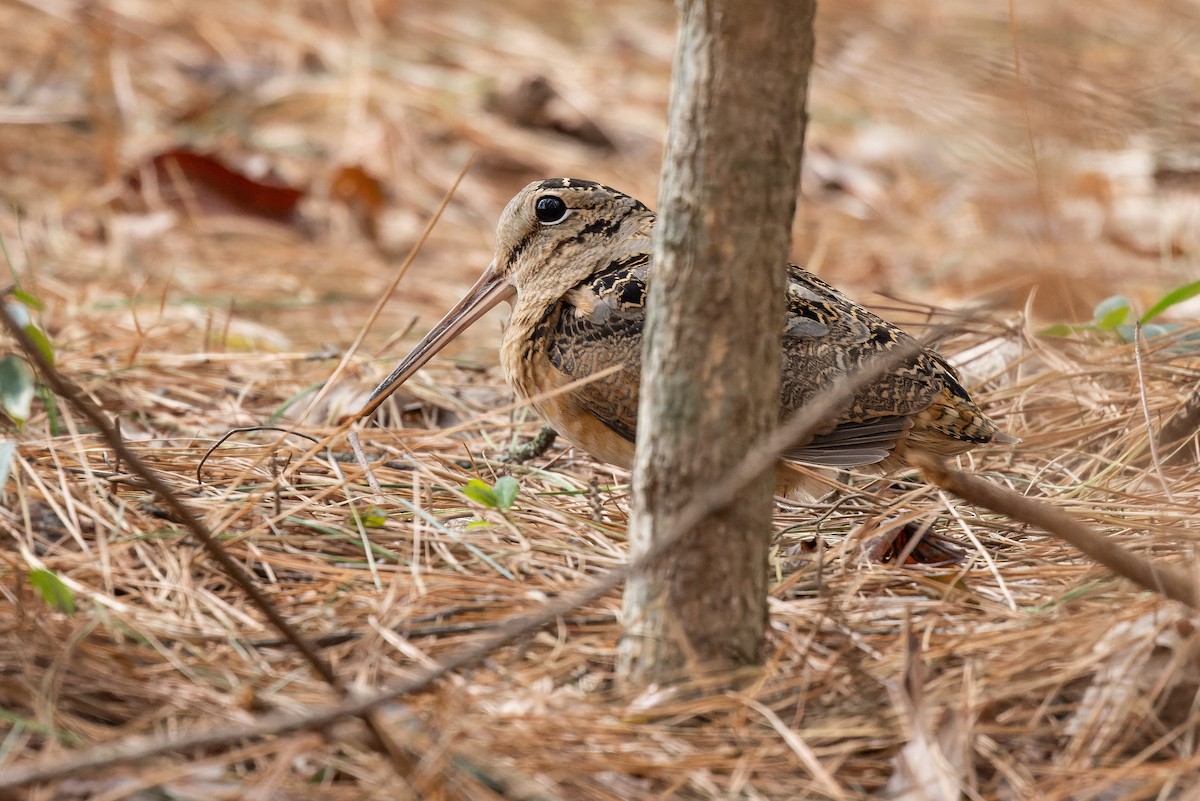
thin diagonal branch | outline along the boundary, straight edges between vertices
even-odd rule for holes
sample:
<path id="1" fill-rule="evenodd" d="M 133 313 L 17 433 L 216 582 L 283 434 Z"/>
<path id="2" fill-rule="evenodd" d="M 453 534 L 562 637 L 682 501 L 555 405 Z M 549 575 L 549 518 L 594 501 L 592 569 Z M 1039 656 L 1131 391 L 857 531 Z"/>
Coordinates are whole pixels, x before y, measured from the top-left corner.
<path id="1" fill-rule="evenodd" d="M 971 503 L 1041 529 L 1066 542 L 1118 575 L 1194 609 L 1200 609 L 1200 595 L 1194 576 L 1171 566 L 1153 563 L 1132 553 L 1079 520 L 1049 504 L 1020 495 L 980 477 L 950 468 L 939 458 L 925 453 L 913 457 L 927 481 Z"/>
<path id="2" fill-rule="evenodd" d="M 0 302 L 0 321 L 51 389 L 85 417 L 128 470 L 140 477 L 168 510 L 173 520 L 184 527 L 228 576 L 326 683 L 344 694 L 345 688 L 330 665 L 310 642 L 283 615 L 265 594 L 251 575 L 221 547 L 219 542 L 188 506 L 140 456 L 126 445 L 118 430 L 101 408 L 78 386 L 59 372 L 4 305 Z M 401 776 L 411 772 L 413 763 L 370 714 L 363 714 L 363 721 L 374 736 L 376 747 L 389 756 L 392 765 Z M 0 299 L 6 299 L 11 289 L 0 293 Z"/>

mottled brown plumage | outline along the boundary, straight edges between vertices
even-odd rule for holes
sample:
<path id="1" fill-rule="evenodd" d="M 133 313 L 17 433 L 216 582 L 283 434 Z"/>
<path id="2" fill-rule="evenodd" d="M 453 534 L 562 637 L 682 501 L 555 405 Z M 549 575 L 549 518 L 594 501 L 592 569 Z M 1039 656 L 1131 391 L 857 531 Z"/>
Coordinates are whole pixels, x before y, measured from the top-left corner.
<path id="1" fill-rule="evenodd" d="M 500 358 L 507 380 L 560 434 L 595 457 L 627 468 L 632 464 L 641 366 L 641 342 L 648 280 L 652 280 L 651 237 L 656 215 L 639 201 L 601 184 L 575 179 L 554 179 L 530 183 L 508 203 L 498 226 L 495 260 L 465 299 L 438 324 L 375 393 L 368 410 L 421 366 L 447 341 L 501 300 L 510 300 L 514 308 L 501 345 Z M 982 443 L 1013 442 L 974 403 L 945 359 L 931 349 L 919 349 L 916 355 L 861 389 L 849 404 L 811 439 L 785 454 L 788 459 L 819 466 L 896 465 L 907 448 L 951 456 Z M 844 375 L 897 347 L 914 347 L 912 338 L 801 268 L 789 265 L 787 318 L 783 333 L 781 404 L 785 417 Z M 564 385 L 585 381 L 563 392 Z"/>

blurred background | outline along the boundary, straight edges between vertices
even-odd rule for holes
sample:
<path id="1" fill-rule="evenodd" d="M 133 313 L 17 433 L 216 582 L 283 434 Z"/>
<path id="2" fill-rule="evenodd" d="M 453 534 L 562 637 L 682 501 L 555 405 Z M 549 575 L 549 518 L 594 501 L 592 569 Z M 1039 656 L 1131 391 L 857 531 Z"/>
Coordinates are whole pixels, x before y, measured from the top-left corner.
<path id="1" fill-rule="evenodd" d="M 530 179 L 554 176 L 588 177 L 610 183 L 654 205 L 665 122 L 676 12 L 668 1 L 405 0 L 212 2 L 9 0 L 0 7 L 0 230 L 15 268 L 30 276 L 65 338 L 72 320 L 98 316 L 174 347 L 173 330 L 223 327 L 250 348 L 342 347 L 350 341 L 460 170 L 472 161 L 464 180 L 367 343 L 375 348 L 411 325 L 414 339 L 452 303 L 490 260 L 495 222 L 506 200 Z M 876 293 L 951 306 L 989 304 L 1002 311 L 1033 307 L 1039 326 L 1089 319 L 1098 300 L 1123 292 L 1142 310 L 1163 292 L 1200 275 L 1200 5 L 1190 0 L 1021 2 L 848 0 L 820 6 L 801 211 L 795 227 L 794 258 L 865 302 L 882 302 Z M 458 356 L 490 363 L 500 314 L 457 345 Z"/>

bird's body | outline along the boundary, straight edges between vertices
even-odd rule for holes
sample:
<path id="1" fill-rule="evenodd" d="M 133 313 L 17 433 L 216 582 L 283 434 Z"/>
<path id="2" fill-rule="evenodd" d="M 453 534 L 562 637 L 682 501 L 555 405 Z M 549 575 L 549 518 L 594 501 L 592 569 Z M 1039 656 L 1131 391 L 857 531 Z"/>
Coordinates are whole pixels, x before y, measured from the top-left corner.
<path id="1" fill-rule="evenodd" d="M 554 179 L 531 183 L 509 202 L 498 225 L 496 258 L 474 289 L 422 342 L 374 394 L 380 396 L 407 378 L 454 335 L 500 300 L 511 300 L 514 308 L 499 351 L 507 382 L 565 438 L 599 459 L 626 467 L 632 465 L 640 382 L 642 339 L 648 283 L 653 280 L 652 237 L 655 214 L 635 199 L 597 183 L 575 179 Z M 842 377 L 901 347 L 909 352 L 895 366 L 869 382 L 809 440 L 784 453 L 786 459 L 821 466 L 895 465 L 909 448 L 950 456 L 987 442 L 1012 442 L 974 403 L 945 359 L 805 270 L 789 264 L 787 315 L 782 333 L 781 410 L 786 418 Z"/>

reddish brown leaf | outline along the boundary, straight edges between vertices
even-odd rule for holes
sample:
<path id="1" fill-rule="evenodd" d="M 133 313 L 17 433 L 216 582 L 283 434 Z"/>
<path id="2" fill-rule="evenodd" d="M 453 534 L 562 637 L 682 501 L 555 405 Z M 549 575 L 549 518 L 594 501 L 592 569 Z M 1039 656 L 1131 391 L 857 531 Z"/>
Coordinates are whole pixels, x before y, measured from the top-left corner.
<path id="1" fill-rule="evenodd" d="M 298 203 L 305 195 L 305 191 L 289 186 L 252 179 L 228 166 L 216 157 L 182 148 L 165 151 L 151 159 L 164 198 L 173 202 L 181 202 L 185 197 L 202 211 L 213 213 L 242 213 L 284 222 L 291 222 Z"/>
<path id="2" fill-rule="evenodd" d="M 893 562 L 903 556 L 905 565 L 926 564 L 934 565 L 961 564 L 964 560 L 964 556 L 960 548 L 942 536 L 913 521 L 902 526 L 870 539 L 864 545 L 864 549 L 871 561 L 886 563 Z"/>

